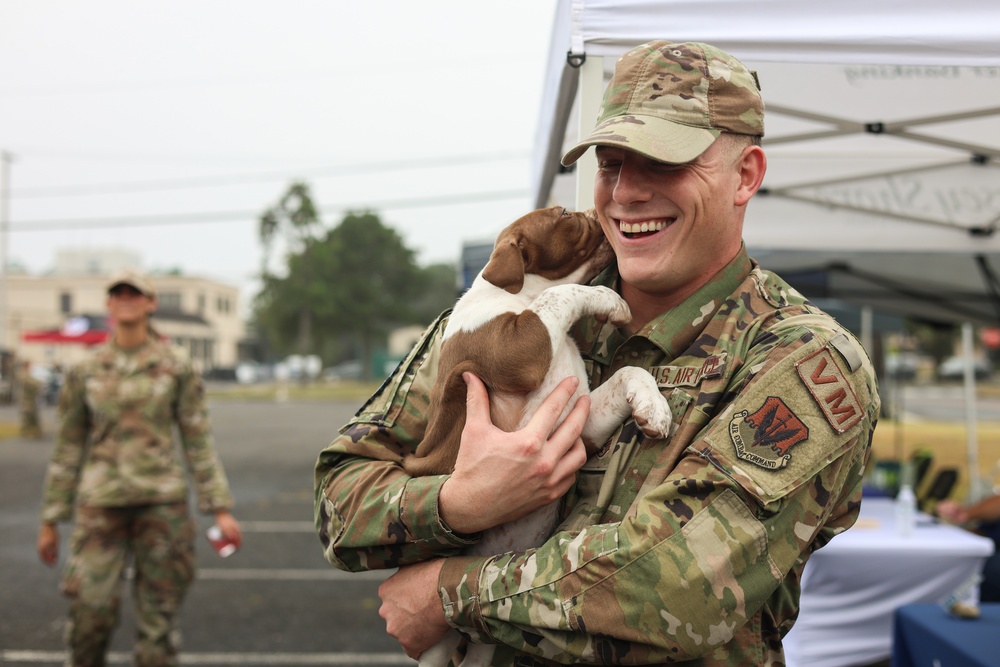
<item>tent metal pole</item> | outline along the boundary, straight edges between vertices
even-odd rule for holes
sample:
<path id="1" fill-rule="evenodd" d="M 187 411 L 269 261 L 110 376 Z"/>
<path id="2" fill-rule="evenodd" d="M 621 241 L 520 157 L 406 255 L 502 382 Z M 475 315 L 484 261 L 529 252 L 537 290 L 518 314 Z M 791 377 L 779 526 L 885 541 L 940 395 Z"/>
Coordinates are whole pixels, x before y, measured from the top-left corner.
<path id="1" fill-rule="evenodd" d="M 589 55 L 580 68 L 578 118 L 578 137 L 586 137 L 592 132 L 595 126 L 604 92 L 604 57 Z M 576 210 L 582 211 L 594 208 L 594 180 L 597 162 L 594 151 L 588 149 L 576 164 Z"/>
<path id="2" fill-rule="evenodd" d="M 976 392 L 976 381 L 974 371 L 973 326 L 971 322 L 962 323 L 961 334 L 964 362 L 964 395 L 967 441 L 967 466 L 969 479 L 968 492 L 968 500 L 974 502 L 980 500 L 980 478 L 978 458 Z"/>
<path id="3" fill-rule="evenodd" d="M 534 208 L 542 208 L 552 205 L 551 200 L 554 180 L 561 166 L 560 161 L 567 128 L 571 119 L 573 103 L 579 84 L 579 73 L 576 68 L 567 64 L 563 69 L 559 82 L 559 94 L 557 98 L 557 104 L 552 116 L 552 126 L 554 130 L 550 135 L 541 167 L 537 167 L 538 180 L 537 189 L 534 193 Z"/>
<path id="4" fill-rule="evenodd" d="M 873 319 L 873 309 L 867 305 L 861 306 L 860 317 L 860 336 L 862 345 L 870 357 L 874 356 Z"/>
<path id="5" fill-rule="evenodd" d="M 13 161 L 13 156 L 9 152 L 0 150 L 0 350 L 5 350 L 13 342 L 8 340 L 9 323 L 8 312 L 7 266 L 10 186 L 10 165 Z"/>

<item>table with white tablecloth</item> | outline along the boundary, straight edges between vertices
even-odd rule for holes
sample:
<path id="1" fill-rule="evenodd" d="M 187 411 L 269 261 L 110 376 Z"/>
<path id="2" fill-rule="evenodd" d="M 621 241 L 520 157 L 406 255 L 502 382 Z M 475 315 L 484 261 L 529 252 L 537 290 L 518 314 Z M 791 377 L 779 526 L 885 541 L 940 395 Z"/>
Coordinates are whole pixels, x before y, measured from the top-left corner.
<path id="1" fill-rule="evenodd" d="M 890 658 L 892 644 L 892 620 L 895 609 L 906 604 L 940 602 L 978 572 L 984 560 L 995 549 L 992 541 L 959 528 L 937 522 L 926 514 L 918 514 L 917 526 L 912 535 L 904 537 L 897 534 L 893 501 L 889 499 L 864 497 L 858 523 L 812 555 L 803 572 L 800 616 L 784 642 L 788 667 L 852 667 Z"/>

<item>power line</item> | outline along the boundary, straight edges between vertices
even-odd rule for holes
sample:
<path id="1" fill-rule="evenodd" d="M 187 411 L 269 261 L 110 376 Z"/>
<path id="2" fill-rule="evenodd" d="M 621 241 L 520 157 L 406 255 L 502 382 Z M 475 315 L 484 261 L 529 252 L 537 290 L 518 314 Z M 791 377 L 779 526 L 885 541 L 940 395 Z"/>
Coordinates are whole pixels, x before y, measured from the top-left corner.
<path id="1" fill-rule="evenodd" d="M 217 223 L 238 220 L 257 220 L 263 210 L 249 211 L 225 211 L 151 215 L 138 215 L 92 218 L 35 220 L 8 223 L 9 232 L 31 232 L 155 226 Z M 318 207 L 321 213 L 334 214 L 346 211 L 411 209 L 517 199 L 530 197 L 530 191 L 526 189 L 457 194 L 431 197 L 401 199 Z"/>
<path id="2" fill-rule="evenodd" d="M 215 153 L 179 153 L 141 152 L 90 148 L 76 150 L 25 145 L 18 144 L 18 154 L 29 155 L 33 158 L 111 162 L 142 162 L 196 164 L 201 165 L 208 163 L 231 165 L 235 164 L 286 162 L 298 160 L 314 163 L 318 161 L 318 157 L 301 156 L 293 158 L 286 154 L 260 153 L 221 154 Z"/>
<path id="3" fill-rule="evenodd" d="M 115 94 L 177 89 L 216 88 L 235 86 L 249 86 L 258 87 L 264 85 L 307 82 L 317 80 L 327 80 L 341 76 L 341 72 L 332 70 L 320 72 L 257 72 L 234 76 L 175 79 L 119 81 L 94 81 L 82 83 L 62 83 L 58 85 L 7 87 L 4 91 L 4 98 Z"/>
<path id="4" fill-rule="evenodd" d="M 425 157 L 402 160 L 345 165 L 333 165 L 308 169 L 222 175 L 191 178 L 165 179 L 144 181 L 32 187 L 13 189 L 9 192 L 11 198 L 25 199 L 30 198 L 80 196 L 98 194 L 116 194 L 163 190 L 199 188 L 294 179 L 304 179 L 304 175 L 316 178 L 334 177 L 440 167 L 457 166 L 526 158 L 526 152 L 510 152 L 459 156 Z"/>

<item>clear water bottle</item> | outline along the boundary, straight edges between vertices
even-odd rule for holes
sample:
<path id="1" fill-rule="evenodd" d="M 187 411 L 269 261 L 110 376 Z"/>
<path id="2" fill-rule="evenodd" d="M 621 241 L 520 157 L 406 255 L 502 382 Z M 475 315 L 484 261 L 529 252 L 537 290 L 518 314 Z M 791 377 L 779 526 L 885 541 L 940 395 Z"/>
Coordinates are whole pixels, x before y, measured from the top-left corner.
<path id="1" fill-rule="evenodd" d="M 917 503 L 915 494 L 910 484 L 904 483 L 900 488 L 895 500 L 896 529 L 897 533 L 900 537 L 908 537 L 912 536 L 916 525 Z"/>

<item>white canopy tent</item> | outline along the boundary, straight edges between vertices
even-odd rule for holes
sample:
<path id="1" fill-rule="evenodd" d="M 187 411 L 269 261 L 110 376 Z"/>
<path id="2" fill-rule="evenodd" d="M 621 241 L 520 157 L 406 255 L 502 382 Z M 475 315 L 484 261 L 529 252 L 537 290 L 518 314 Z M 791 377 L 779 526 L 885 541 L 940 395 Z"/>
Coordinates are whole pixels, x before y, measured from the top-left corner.
<path id="1" fill-rule="evenodd" d="M 843 0 L 837 3 L 793 0 L 560 0 L 555 17 L 534 161 L 533 186 L 536 207 L 558 204 L 579 209 L 592 207 L 594 159 L 590 150 L 568 174 L 559 167 L 560 156 L 593 124 L 617 57 L 636 45 L 654 39 L 707 42 L 727 50 L 758 72 L 766 107 L 764 143 L 769 163 L 764 187 L 749 207 L 743 236 L 753 256 L 778 273 L 823 271 L 825 296 L 897 313 L 965 325 L 969 360 L 967 383 L 972 386 L 970 322 L 1000 324 L 1000 191 L 1000 3 L 985 0 Z M 974 401 L 968 401 L 970 471 L 977 471 Z"/>

